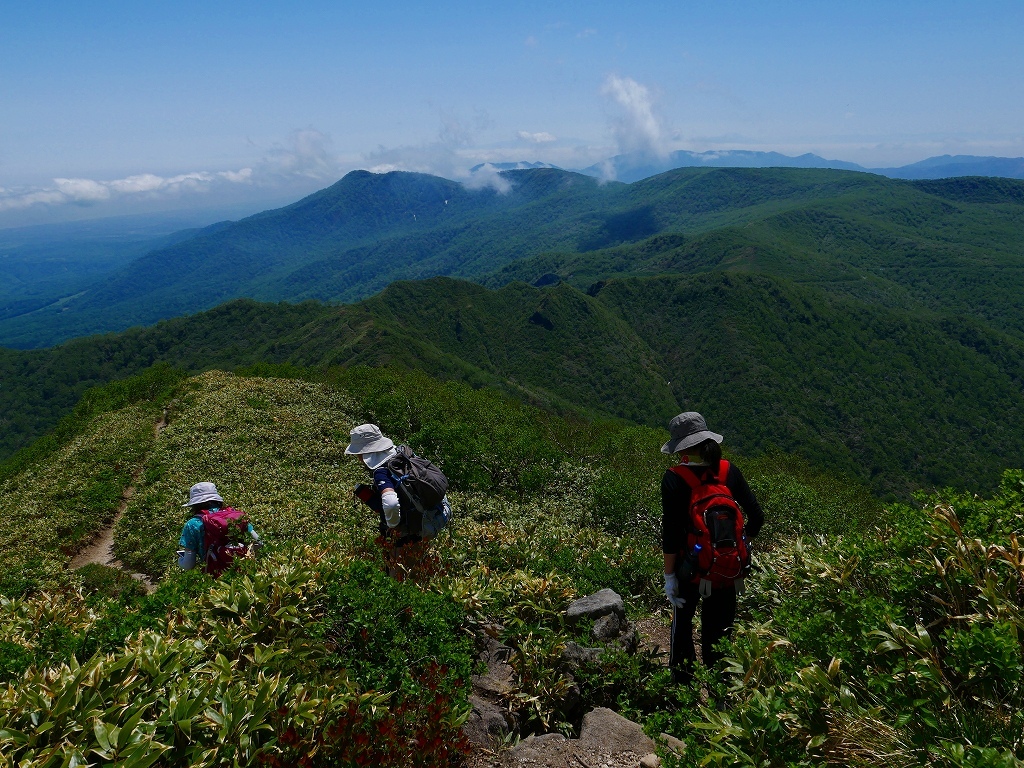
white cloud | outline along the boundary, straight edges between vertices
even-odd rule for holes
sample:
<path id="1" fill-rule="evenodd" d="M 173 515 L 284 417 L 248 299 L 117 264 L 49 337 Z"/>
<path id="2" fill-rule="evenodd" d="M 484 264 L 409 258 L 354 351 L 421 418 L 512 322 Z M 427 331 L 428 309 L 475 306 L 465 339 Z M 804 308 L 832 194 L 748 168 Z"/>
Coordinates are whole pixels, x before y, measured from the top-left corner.
<path id="1" fill-rule="evenodd" d="M 610 158 L 606 158 L 596 164 L 598 169 L 600 182 L 608 182 L 616 180 L 616 170 L 614 164 Z"/>
<path id="2" fill-rule="evenodd" d="M 512 187 L 510 182 L 493 166 L 489 164 L 484 164 L 467 178 L 463 183 L 466 188 L 472 190 L 493 189 L 500 194 L 506 194 L 511 191 Z"/>
<path id="3" fill-rule="evenodd" d="M 585 39 L 597 34 L 597 30 L 593 28 L 586 28 L 577 33 L 577 38 Z"/>
<path id="4" fill-rule="evenodd" d="M 258 180 L 285 177 L 301 177 L 319 179 L 337 178 L 340 166 L 338 158 L 331 152 L 331 137 L 311 127 L 293 131 L 286 144 L 275 144 L 269 149 L 261 162 L 257 165 L 252 175 Z"/>
<path id="5" fill-rule="evenodd" d="M 557 141 L 557 139 L 553 134 L 546 132 L 539 132 L 533 133 L 525 131 L 518 131 L 516 135 L 521 140 L 531 142 L 537 144 L 553 142 Z"/>
<path id="6" fill-rule="evenodd" d="M 75 179 L 57 178 L 53 180 L 58 190 L 70 202 L 81 204 L 88 204 L 109 199 L 111 195 L 111 186 L 119 182 L 100 182 L 88 179 L 73 178 Z"/>
<path id="7" fill-rule="evenodd" d="M 245 168 L 238 171 L 206 172 L 194 172 L 167 177 L 146 173 L 113 180 L 97 180 L 81 178 L 55 178 L 52 187 L 15 190 L 8 189 L 0 190 L 0 211 L 21 210 L 37 206 L 55 206 L 66 205 L 87 206 L 117 200 L 165 197 L 172 197 L 187 193 L 204 192 L 219 184 L 248 184 L 253 176 L 253 169 Z"/>
<path id="8" fill-rule="evenodd" d="M 612 100 L 616 112 L 612 119 L 612 130 L 620 153 L 639 152 L 663 157 L 668 151 L 665 140 L 666 132 L 655 110 L 651 94 L 647 87 L 630 78 L 610 75 L 606 78 L 601 93 Z"/>
<path id="9" fill-rule="evenodd" d="M 312 128 L 305 128 L 292 133 L 287 142 L 272 145 L 254 166 L 233 170 L 211 171 L 196 171 L 168 176 L 146 173 L 110 180 L 99 180 L 83 178 L 56 178 L 50 187 L 16 189 L 0 188 L 0 212 L 24 210 L 37 207 L 88 206 L 117 201 L 170 199 L 239 186 L 271 188 L 288 185 L 303 179 L 333 181 L 343 173 L 342 163 L 330 152 L 330 137 Z"/>
<path id="10" fill-rule="evenodd" d="M 465 178 L 470 167 L 480 161 L 472 160 L 474 137 L 470 129 L 456 115 L 449 112 L 441 112 L 439 116 L 441 121 L 435 141 L 423 144 L 386 148 L 382 146 L 375 151 L 363 156 L 363 166 L 375 174 L 393 171 L 405 171 L 432 174 L 451 179 Z"/>

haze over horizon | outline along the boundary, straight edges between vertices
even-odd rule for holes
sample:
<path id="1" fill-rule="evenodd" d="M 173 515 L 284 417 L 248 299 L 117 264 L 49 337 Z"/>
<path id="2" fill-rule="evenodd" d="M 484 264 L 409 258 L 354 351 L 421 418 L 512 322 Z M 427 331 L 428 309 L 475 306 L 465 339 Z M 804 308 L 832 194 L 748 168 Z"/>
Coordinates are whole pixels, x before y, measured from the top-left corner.
<path id="1" fill-rule="evenodd" d="M 1014 2 L 927 2 L 835 4 L 789 2 L 770 6 L 748 0 L 718 4 L 523 3 L 494 8 L 462 2 L 372 4 L 195 3 L 9 4 L 0 13 L 0 227 L 170 209 L 258 209 L 293 200 L 333 182 L 352 169 L 419 171 L 462 180 L 479 163 L 533 160 L 579 169 L 621 153 L 743 149 L 797 155 L 807 152 L 872 168 L 899 166 L 941 154 L 1024 156 L 1024 62 L 1016 39 L 1024 21 L 1024 5 Z"/>

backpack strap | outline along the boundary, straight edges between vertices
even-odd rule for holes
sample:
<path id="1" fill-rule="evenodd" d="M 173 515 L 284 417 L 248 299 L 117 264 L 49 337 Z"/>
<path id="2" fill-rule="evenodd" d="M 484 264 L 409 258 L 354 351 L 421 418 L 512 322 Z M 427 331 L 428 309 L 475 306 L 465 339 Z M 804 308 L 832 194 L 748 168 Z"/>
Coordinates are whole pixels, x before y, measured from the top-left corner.
<path id="1" fill-rule="evenodd" d="M 669 470 L 684 480 L 693 491 L 700 486 L 701 482 L 693 468 L 689 466 L 679 465 L 675 465 L 669 468 Z"/>
<path id="2" fill-rule="evenodd" d="M 710 471 L 699 472 L 700 469 L 710 470 L 709 468 L 696 466 L 684 465 L 675 465 L 669 469 L 680 477 L 688 484 L 692 491 L 706 483 L 705 479 L 710 475 Z M 729 462 L 724 459 L 720 461 L 718 473 L 714 477 L 717 483 L 724 485 L 727 477 L 730 466 Z"/>

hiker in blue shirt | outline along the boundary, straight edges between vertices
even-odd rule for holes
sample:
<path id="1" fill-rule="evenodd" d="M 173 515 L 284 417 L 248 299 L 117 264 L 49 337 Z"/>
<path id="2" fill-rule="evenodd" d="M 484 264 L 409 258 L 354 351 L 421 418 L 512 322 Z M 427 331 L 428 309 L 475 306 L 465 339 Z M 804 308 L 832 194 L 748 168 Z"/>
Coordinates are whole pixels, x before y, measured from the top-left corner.
<path id="1" fill-rule="evenodd" d="M 389 556 L 397 556 L 400 549 L 406 546 L 429 541 L 451 520 L 451 507 L 446 495 L 437 506 L 420 510 L 406 492 L 400 495 L 396 483 L 396 479 L 388 467 L 389 462 L 399 456 L 400 451 L 409 449 L 396 447 L 392 440 L 383 435 L 379 427 L 373 424 L 363 424 L 352 429 L 350 433 L 350 443 L 345 450 L 345 455 L 357 455 L 373 476 L 372 485 L 358 484 L 354 490 L 354 495 L 379 514 L 379 530 L 382 538 L 389 542 Z"/>
<path id="2" fill-rule="evenodd" d="M 205 543 L 203 513 L 218 511 L 226 505 L 213 482 L 201 482 L 193 485 L 190 490 L 189 501 L 182 506 L 190 508 L 192 515 L 184 525 L 179 539 L 178 566 L 184 570 L 190 570 L 198 563 L 204 563 L 207 555 Z M 247 530 L 256 547 L 262 542 L 250 523 Z"/>

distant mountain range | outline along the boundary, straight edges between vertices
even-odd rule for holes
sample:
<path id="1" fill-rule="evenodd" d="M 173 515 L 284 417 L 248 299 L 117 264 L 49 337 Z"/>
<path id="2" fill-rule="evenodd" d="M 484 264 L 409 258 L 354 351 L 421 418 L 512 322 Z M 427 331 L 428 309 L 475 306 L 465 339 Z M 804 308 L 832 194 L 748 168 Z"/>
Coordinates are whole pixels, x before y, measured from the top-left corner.
<path id="1" fill-rule="evenodd" d="M 1024 158 L 1009 158 L 960 155 L 942 155 L 904 166 L 891 168 L 867 168 L 851 162 L 831 160 L 809 153 L 793 157 L 774 152 L 764 152 L 739 150 L 710 151 L 699 153 L 681 150 L 662 156 L 640 153 L 622 154 L 580 170 L 581 173 L 599 178 L 608 178 L 630 183 L 674 169 L 688 167 L 727 167 L 766 168 L 771 167 L 836 169 L 867 172 L 900 179 L 934 179 L 965 176 L 985 176 L 1024 179 Z"/>
<path id="2" fill-rule="evenodd" d="M 507 391 L 534 404 L 657 425 L 679 410 L 708 410 L 741 454 L 778 449 L 802 453 L 819 465 L 856 474 L 879 491 L 905 494 L 914 487 L 996 482 L 1000 470 L 1024 460 L 1024 312 L 1024 181 L 978 177 L 907 181 L 845 170 L 786 168 L 681 168 L 626 185 L 546 167 L 502 172 L 500 188 L 470 189 L 456 182 L 420 174 L 356 172 L 291 206 L 207 228 L 149 253 L 61 302 L 0 320 L 0 332 L 27 347 L 130 325 L 152 326 L 31 351 L 0 350 L 0 455 L 26 443 L 65 414 L 89 385 L 124 377 L 161 361 L 196 369 L 273 362 L 312 366 L 390 363 Z"/>
<path id="3" fill-rule="evenodd" d="M 770 255 L 774 270 L 807 252 L 815 258 L 795 271 L 802 280 L 813 262 L 822 279 L 831 281 L 831 270 L 846 271 L 854 255 L 871 274 L 893 280 L 928 305 L 943 301 L 1020 331 L 1024 320 L 1001 299 L 1010 290 L 1024 296 L 1024 277 L 1017 262 L 1024 245 L 1019 219 L 1024 183 L 1006 180 L 905 181 L 843 170 L 784 168 L 681 168 L 633 183 L 604 183 L 585 175 L 549 168 L 502 171 L 503 188 L 470 189 L 457 182 L 424 174 L 352 172 L 333 185 L 289 206 L 187 233 L 58 299 L 0 301 L 0 344 L 15 347 L 48 346 L 74 337 L 117 330 L 203 310 L 239 296 L 262 300 L 349 302 L 371 296 L 395 281 L 444 275 L 481 281 L 563 279 L 579 284 L 581 274 L 597 280 L 615 274 L 692 271 L 694 255 L 680 256 L 679 240 L 701 253 L 696 263 L 717 264 L 723 250 L 748 248 L 759 257 L 742 261 L 757 265 Z M 821 266 L 822 254 L 843 254 L 836 266 Z M 935 263 L 943 265 L 941 288 L 936 287 Z M 535 274 L 542 261 L 552 267 Z M 608 256 L 619 247 L 625 256 Z"/>

